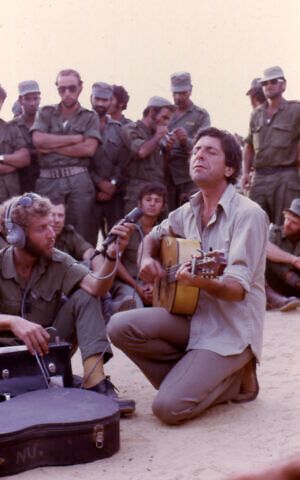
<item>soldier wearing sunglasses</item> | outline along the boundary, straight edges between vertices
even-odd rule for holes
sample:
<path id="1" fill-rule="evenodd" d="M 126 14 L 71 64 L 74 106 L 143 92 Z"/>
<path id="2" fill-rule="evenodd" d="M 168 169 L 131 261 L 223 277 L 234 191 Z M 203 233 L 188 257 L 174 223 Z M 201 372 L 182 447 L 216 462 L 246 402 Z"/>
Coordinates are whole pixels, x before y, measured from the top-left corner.
<path id="1" fill-rule="evenodd" d="M 99 122 L 96 113 L 86 109 L 81 106 L 78 99 L 81 92 L 83 83 L 78 72 L 74 70 L 69 69 L 60 71 L 55 82 L 61 101 L 58 105 L 46 106 L 40 109 L 31 130 L 33 134 L 33 141 L 39 152 L 40 176 L 37 180 L 36 187 L 37 192 L 50 198 L 59 194 L 63 197 L 66 207 L 67 222 L 73 225 L 80 234 L 93 244 L 97 242 L 93 235 L 95 229 L 91 228 L 91 221 L 90 216 L 95 200 L 95 188 L 89 174 L 89 167 L 98 145 L 102 141 L 99 129 Z"/>
<path id="2" fill-rule="evenodd" d="M 280 225 L 283 221 L 282 213 L 291 203 L 293 199 L 300 196 L 300 156 L 298 147 L 300 136 L 300 102 L 294 101 L 288 101 L 283 97 L 286 87 L 286 80 L 282 69 L 278 66 L 267 68 L 260 80 L 266 101 L 252 112 L 249 132 L 244 150 L 244 172 L 242 180 L 242 185 L 246 190 L 250 190 L 249 194 L 251 199 L 257 202 L 267 213 L 271 222 Z M 253 169 L 253 176 L 251 181 L 250 174 Z"/>

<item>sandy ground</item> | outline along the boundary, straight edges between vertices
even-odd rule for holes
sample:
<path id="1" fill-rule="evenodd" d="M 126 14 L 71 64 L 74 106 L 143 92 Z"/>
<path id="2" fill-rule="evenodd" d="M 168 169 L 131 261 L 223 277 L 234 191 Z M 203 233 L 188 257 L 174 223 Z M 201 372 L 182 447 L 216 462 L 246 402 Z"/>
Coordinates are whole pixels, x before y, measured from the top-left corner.
<path id="1" fill-rule="evenodd" d="M 121 447 L 119 452 L 110 458 L 82 465 L 40 468 L 8 478 L 22 480 L 52 479 L 69 480 L 81 479 L 140 480 L 156 479 L 175 480 L 220 480 L 231 477 L 233 473 L 272 464 L 300 450 L 300 316 L 298 312 L 281 313 L 277 312 L 267 313 L 263 357 L 258 372 L 260 387 L 260 394 L 256 401 L 248 404 L 235 405 L 230 403 L 212 408 L 199 418 L 179 427 L 170 427 L 162 425 L 151 413 L 151 404 L 155 391 L 133 364 L 120 352 L 116 350 L 114 359 L 107 365 L 107 372 L 118 387 L 121 395 L 133 398 L 137 401 L 137 411 L 133 417 L 120 420 Z M 77 355 L 74 362 L 74 371 L 80 374 L 80 362 Z"/>

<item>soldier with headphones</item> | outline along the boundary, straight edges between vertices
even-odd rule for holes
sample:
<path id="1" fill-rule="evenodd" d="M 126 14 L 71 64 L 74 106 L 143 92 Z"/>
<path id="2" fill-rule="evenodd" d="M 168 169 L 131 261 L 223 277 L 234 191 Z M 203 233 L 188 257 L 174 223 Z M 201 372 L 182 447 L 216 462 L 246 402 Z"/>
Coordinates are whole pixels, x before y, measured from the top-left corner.
<path id="1" fill-rule="evenodd" d="M 12 336 L 16 342 L 24 342 L 32 354 L 36 352 L 42 355 L 48 351 L 49 334 L 45 328 L 52 326 L 56 328 L 60 338 L 71 342 L 76 338 L 82 356 L 84 376 L 84 387 L 109 396 L 119 402 L 121 412 L 135 409 L 133 401 L 119 400 L 113 386 L 104 373 L 104 363 L 113 355 L 106 334 L 106 327 L 98 298 L 105 294 L 111 286 L 114 278 L 119 255 L 128 243 L 130 229 L 128 225 L 117 225 L 111 230 L 119 239 L 108 246 L 105 255 L 99 255 L 93 262 L 94 270 L 90 271 L 87 267 L 77 262 L 69 255 L 54 248 L 55 240 L 55 233 L 51 225 L 51 203 L 48 198 L 32 193 L 27 193 L 20 197 L 14 197 L 0 206 L 0 228 L 5 234 L 9 246 L 0 251 L 0 329 L 3 335 L 2 344 L 11 344 Z M 62 296 L 68 297 L 62 304 Z"/>

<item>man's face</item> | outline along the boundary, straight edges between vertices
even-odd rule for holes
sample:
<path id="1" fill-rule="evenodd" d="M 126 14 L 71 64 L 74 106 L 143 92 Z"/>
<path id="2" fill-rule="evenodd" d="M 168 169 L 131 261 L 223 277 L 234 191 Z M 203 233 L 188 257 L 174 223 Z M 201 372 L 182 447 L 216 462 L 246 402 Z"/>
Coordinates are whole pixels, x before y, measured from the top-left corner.
<path id="1" fill-rule="evenodd" d="M 278 98 L 282 96 L 284 91 L 285 91 L 286 84 L 285 80 L 284 80 L 280 78 L 279 78 L 267 81 L 261 83 L 265 97 L 268 99 L 274 99 Z"/>
<path id="2" fill-rule="evenodd" d="M 36 113 L 38 109 L 40 102 L 40 94 L 38 93 L 29 93 L 27 94 L 19 97 L 20 104 L 22 105 L 25 114 L 29 116 L 34 116 Z"/>
<path id="3" fill-rule="evenodd" d="M 51 225 L 57 237 L 60 234 L 65 224 L 65 207 L 62 203 L 58 205 L 53 205 L 51 209 L 51 213 L 52 221 Z"/>
<path id="4" fill-rule="evenodd" d="M 191 89 L 187 91 L 177 92 L 173 92 L 173 97 L 175 105 L 180 109 L 185 109 L 189 106 L 191 93 Z"/>
<path id="5" fill-rule="evenodd" d="M 290 212 L 286 211 L 285 213 L 284 211 L 284 219 L 283 230 L 285 235 L 290 238 L 296 238 L 294 239 L 300 238 L 300 217 L 294 215 Z"/>
<path id="6" fill-rule="evenodd" d="M 98 97 L 92 95 L 91 98 L 91 103 L 93 108 L 96 112 L 100 118 L 102 118 L 107 114 L 109 109 L 111 105 L 112 100 L 111 98 L 109 99 Z"/>
<path id="7" fill-rule="evenodd" d="M 81 93 L 82 87 L 79 82 L 79 79 L 75 75 L 71 74 L 72 75 L 60 75 L 57 80 L 57 87 L 63 106 L 67 109 L 71 109 L 77 104 L 80 93 Z"/>
<path id="8" fill-rule="evenodd" d="M 154 193 L 151 193 L 144 195 L 139 203 L 140 208 L 142 208 L 143 214 L 148 216 L 151 217 L 158 217 L 162 211 L 164 207 L 164 200 L 162 196 Z"/>
<path id="9" fill-rule="evenodd" d="M 26 235 L 26 242 L 24 250 L 32 256 L 37 258 L 40 257 L 51 258 L 53 250 L 55 243 L 55 233 L 52 227 L 52 217 L 50 213 L 49 215 L 41 217 L 42 216 L 33 216 L 30 224 L 27 230 Z"/>
<path id="10" fill-rule="evenodd" d="M 168 126 L 173 115 L 173 112 L 169 109 L 165 107 L 163 107 L 157 114 L 153 111 L 151 115 L 151 117 L 153 122 L 153 126 L 154 130 L 157 126 Z"/>
<path id="11" fill-rule="evenodd" d="M 190 161 L 190 175 L 195 184 L 200 187 L 207 187 L 211 188 L 218 185 L 226 180 L 234 171 L 232 167 L 225 166 L 225 155 L 219 138 L 204 136 L 199 139 L 194 147 Z"/>

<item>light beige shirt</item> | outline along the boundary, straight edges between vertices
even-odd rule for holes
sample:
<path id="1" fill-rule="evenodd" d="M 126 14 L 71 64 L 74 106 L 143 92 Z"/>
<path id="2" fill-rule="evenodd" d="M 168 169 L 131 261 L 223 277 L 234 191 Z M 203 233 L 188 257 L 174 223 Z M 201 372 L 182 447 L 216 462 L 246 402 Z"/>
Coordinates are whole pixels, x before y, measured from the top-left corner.
<path id="1" fill-rule="evenodd" d="M 201 240 L 203 250 L 207 252 L 210 248 L 224 251 L 227 259 L 227 265 L 220 281 L 224 282 L 231 277 L 242 285 L 246 293 L 244 299 L 240 301 L 226 301 L 215 298 L 203 290 L 200 292 L 198 306 L 191 319 L 191 326 L 190 337 L 187 349 L 207 349 L 224 356 L 241 353 L 249 344 L 256 357 L 260 358 L 262 349 L 263 327 L 265 311 L 265 293 L 264 289 L 265 275 L 266 248 L 268 237 L 268 221 L 265 212 L 255 203 L 249 199 L 237 193 L 233 185 L 229 184 L 220 200 L 216 211 L 205 228 L 201 230 L 201 222 L 202 196 L 201 191 L 195 194 L 190 201 L 169 214 L 168 218 L 152 230 L 151 234 L 156 238 L 160 238 L 164 235 L 170 235 L 184 238 Z"/>

